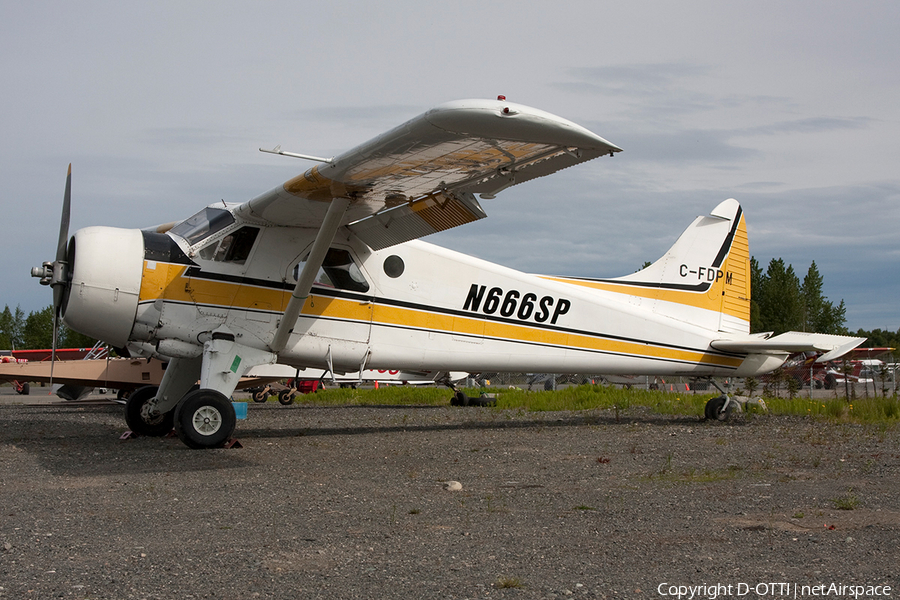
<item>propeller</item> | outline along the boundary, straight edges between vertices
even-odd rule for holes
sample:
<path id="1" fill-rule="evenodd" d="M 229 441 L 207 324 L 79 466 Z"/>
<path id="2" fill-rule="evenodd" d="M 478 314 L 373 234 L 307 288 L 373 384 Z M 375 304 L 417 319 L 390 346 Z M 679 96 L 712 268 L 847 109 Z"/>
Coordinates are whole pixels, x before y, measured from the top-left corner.
<path id="1" fill-rule="evenodd" d="M 31 273 L 32 277 L 39 277 L 41 285 L 49 285 L 53 292 L 53 323 L 51 357 L 51 372 L 50 377 L 52 386 L 53 366 L 55 360 L 60 319 L 69 284 L 68 233 L 70 218 L 71 194 L 71 164 L 69 164 L 64 195 L 58 242 L 55 260 L 51 262 L 44 262 L 41 267 L 32 268 Z"/>

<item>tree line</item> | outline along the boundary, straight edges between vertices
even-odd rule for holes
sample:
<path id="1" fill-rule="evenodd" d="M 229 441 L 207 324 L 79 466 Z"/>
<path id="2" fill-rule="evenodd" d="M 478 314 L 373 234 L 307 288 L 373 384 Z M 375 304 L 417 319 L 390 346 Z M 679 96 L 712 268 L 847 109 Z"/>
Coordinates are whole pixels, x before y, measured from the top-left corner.
<path id="1" fill-rule="evenodd" d="M 6 350 L 31 349 L 44 349 L 51 348 L 53 335 L 53 307 L 49 306 L 40 311 L 30 313 L 26 316 L 21 308 L 17 307 L 12 311 L 7 304 L 0 316 L 0 349 Z M 70 330 L 60 323 L 57 342 L 57 348 L 91 348 L 97 341 L 78 332 Z"/>
<path id="2" fill-rule="evenodd" d="M 773 331 L 776 335 L 788 331 L 796 331 L 846 335 L 846 307 L 842 299 L 837 306 L 823 295 L 823 278 L 817 268 L 815 261 L 812 262 L 802 283 L 791 265 L 786 265 L 782 258 L 772 259 L 764 272 L 755 258 L 751 258 L 751 333 Z"/>
<path id="3" fill-rule="evenodd" d="M 813 260 L 802 282 L 794 271 L 792 265 L 786 265 L 782 259 L 772 259 L 764 272 L 755 258 L 751 258 L 751 333 L 772 331 L 776 334 L 788 331 L 801 331 L 866 337 L 865 347 L 895 348 L 894 357 L 900 356 L 900 327 L 894 332 L 882 329 L 849 331 L 846 326 L 846 307 L 843 299 L 836 305 L 823 294 L 823 278 Z"/>

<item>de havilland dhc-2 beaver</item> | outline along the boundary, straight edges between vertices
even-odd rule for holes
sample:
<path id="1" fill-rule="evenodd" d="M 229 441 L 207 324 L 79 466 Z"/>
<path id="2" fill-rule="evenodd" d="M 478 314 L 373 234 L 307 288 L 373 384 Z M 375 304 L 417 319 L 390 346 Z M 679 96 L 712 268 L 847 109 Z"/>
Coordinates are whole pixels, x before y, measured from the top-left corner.
<path id="1" fill-rule="evenodd" d="M 31 271 L 53 290 L 54 315 L 70 328 L 103 341 L 129 355 L 156 358 L 168 364 L 159 386 L 136 391 L 126 403 L 126 423 L 138 435 L 164 435 L 173 429 L 185 444 L 194 448 L 220 447 L 232 436 L 237 418 L 229 398 L 241 376 L 254 366 L 275 363 L 340 372 L 391 369 L 485 372 L 531 372 L 748 377 L 777 369 L 792 351 L 818 351 L 826 361 L 860 344 L 864 339 L 812 333 L 750 334 L 750 260 L 745 218 L 738 202 L 730 198 L 695 220 L 662 258 L 637 273 L 607 280 L 527 274 L 417 240 L 421 237 L 487 217 L 475 195 L 486 200 L 513 186 L 598 157 L 614 155 L 622 149 L 579 125 L 543 111 L 509 102 L 502 96 L 495 100 L 464 100 L 445 103 L 339 156 L 325 159 L 275 150 L 268 151 L 318 162 L 315 167 L 242 204 L 217 203 L 172 226 L 142 229 L 89 226 L 68 237 L 72 170 L 68 173 L 56 259 Z M 711 410 L 725 411 L 728 398 Z"/>

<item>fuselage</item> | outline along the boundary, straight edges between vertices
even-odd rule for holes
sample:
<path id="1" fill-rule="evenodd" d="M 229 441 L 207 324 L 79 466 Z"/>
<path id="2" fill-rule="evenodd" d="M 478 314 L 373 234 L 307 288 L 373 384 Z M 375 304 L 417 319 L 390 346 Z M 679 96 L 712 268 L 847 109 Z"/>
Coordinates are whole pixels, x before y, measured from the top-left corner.
<path id="1" fill-rule="evenodd" d="M 608 374 L 746 375 L 742 355 L 713 350 L 708 343 L 719 334 L 714 328 L 698 327 L 690 312 L 704 310 L 685 305 L 682 312 L 658 309 L 660 300 L 630 293 L 627 287 L 589 286 L 584 281 L 527 274 L 417 240 L 375 252 L 351 236 L 337 235 L 284 350 L 278 356 L 279 363 L 344 371 L 377 368 L 482 372 L 509 371 Z M 93 227 L 76 233 L 72 290 L 63 317 L 70 327 L 140 354 L 166 359 L 198 357 L 212 332 L 224 328 L 234 334 L 236 343 L 266 351 L 317 231 L 313 228 L 268 226 L 236 219 L 229 209 L 208 208 L 166 233 Z"/>

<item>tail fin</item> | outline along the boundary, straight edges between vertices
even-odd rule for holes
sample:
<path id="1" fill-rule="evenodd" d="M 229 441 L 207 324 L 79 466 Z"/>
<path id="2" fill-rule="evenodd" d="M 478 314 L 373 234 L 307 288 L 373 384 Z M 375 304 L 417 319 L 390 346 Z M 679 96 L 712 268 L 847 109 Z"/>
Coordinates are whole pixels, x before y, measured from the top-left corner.
<path id="1" fill-rule="evenodd" d="M 720 203 L 708 216 L 697 217 L 664 256 L 646 268 L 634 274 L 607 281 L 635 288 L 634 292 L 621 291 L 655 299 L 654 311 L 723 332 L 749 333 L 750 317 L 750 284 L 749 247 L 744 216 L 740 204 L 733 198 Z"/>

